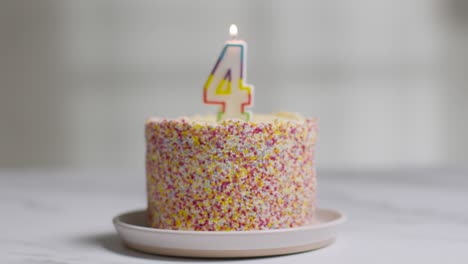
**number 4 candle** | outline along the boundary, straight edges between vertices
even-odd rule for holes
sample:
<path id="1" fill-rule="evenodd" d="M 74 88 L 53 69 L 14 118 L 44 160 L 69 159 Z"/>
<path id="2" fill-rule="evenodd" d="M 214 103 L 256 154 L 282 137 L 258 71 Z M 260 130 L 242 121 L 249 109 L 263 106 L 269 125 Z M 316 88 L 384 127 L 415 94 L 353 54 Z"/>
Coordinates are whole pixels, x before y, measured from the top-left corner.
<path id="1" fill-rule="evenodd" d="M 242 119 L 248 121 L 251 117 L 251 113 L 244 109 L 253 105 L 253 87 L 245 83 L 247 75 L 246 69 L 247 49 L 247 45 L 245 41 L 237 39 L 237 35 L 238 31 L 236 25 L 230 25 L 231 40 L 227 41 L 204 87 L 203 99 L 205 104 L 216 104 L 221 105 L 221 109 L 217 117 L 218 121 L 229 119 Z"/>

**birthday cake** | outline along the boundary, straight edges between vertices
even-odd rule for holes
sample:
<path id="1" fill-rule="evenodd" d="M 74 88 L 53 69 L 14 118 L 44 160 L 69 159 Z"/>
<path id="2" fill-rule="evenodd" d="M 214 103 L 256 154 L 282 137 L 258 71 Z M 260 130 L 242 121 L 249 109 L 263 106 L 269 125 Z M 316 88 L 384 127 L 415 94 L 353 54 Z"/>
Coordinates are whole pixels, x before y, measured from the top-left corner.
<path id="1" fill-rule="evenodd" d="M 280 113 L 271 115 L 254 115 L 249 121 L 234 119 L 223 120 L 217 123 L 215 116 L 172 119 L 163 119 L 151 118 L 146 122 L 145 133 L 147 146 L 146 159 L 148 205 L 147 213 L 148 222 L 151 227 L 164 229 L 208 231 L 228 231 L 277 229 L 303 226 L 313 222 L 316 205 L 316 181 L 314 153 L 317 131 L 316 119 L 303 117 L 292 113 Z"/>
<path id="2" fill-rule="evenodd" d="M 148 205 L 147 212 L 148 223 L 152 227 L 162 229 L 208 231 L 231 231 L 277 229 L 303 226 L 312 223 L 314 219 L 316 203 L 316 182 L 314 152 L 317 130 L 316 119 L 306 118 L 294 113 L 281 113 L 269 115 L 253 115 L 245 108 L 253 106 L 253 87 L 246 83 L 246 59 L 247 43 L 237 38 L 237 27 L 231 24 L 230 31 L 232 39 L 227 41 L 206 82 L 203 91 L 203 101 L 207 104 L 219 105 L 220 109 L 217 116 L 170 119 L 151 118 L 146 122 L 145 131 L 147 152 L 146 159 Z"/>

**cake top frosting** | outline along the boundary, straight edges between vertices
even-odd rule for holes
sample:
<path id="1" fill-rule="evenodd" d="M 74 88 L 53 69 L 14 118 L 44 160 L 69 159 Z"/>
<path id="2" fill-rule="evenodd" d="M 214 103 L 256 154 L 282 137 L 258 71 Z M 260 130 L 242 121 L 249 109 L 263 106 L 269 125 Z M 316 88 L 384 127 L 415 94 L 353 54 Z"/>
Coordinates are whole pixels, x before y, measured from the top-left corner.
<path id="1" fill-rule="evenodd" d="M 162 122 L 167 121 L 178 122 L 176 121 L 191 123 L 191 124 L 210 125 L 216 126 L 217 125 L 222 125 L 227 123 L 238 122 L 245 122 L 253 124 L 258 123 L 258 124 L 273 123 L 280 123 L 297 122 L 301 123 L 306 121 L 307 119 L 298 113 L 284 112 L 278 112 L 280 113 L 266 114 L 256 114 L 252 116 L 251 120 L 246 121 L 239 119 L 231 119 L 218 122 L 217 123 L 216 116 L 212 115 L 208 115 L 204 116 L 198 115 L 190 117 L 182 117 L 173 119 L 159 118 L 154 117 L 147 120 L 147 123 Z"/>

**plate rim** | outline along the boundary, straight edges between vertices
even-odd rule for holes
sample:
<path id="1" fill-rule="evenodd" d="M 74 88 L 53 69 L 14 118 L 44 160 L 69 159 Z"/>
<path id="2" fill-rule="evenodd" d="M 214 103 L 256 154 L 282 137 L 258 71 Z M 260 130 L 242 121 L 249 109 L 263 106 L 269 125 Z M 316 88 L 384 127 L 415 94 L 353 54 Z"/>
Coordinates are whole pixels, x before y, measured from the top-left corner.
<path id="1" fill-rule="evenodd" d="M 321 229 L 342 224 L 347 221 L 346 215 L 335 209 L 318 207 L 316 210 L 316 215 L 320 211 L 330 212 L 337 215 L 337 218 L 323 223 L 315 224 L 310 224 L 298 227 L 276 229 L 254 230 L 230 231 L 211 231 L 201 230 L 203 231 L 186 230 L 161 229 L 130 224 L 121 220 L 122 217 L 126 215 L 144 212 L 148 209 L 143 209 L 133 210 L 121 213 L 114 217 L 112 221 L 115 226 L 129 229 L 141 232 L 161 233 L 173 235 L 212 235 L 217 236 L 230 235 L 228 236 L 237 235 L 254 235 L 278 233 L 289 232 L 293 232 L 305 230 Z"/>

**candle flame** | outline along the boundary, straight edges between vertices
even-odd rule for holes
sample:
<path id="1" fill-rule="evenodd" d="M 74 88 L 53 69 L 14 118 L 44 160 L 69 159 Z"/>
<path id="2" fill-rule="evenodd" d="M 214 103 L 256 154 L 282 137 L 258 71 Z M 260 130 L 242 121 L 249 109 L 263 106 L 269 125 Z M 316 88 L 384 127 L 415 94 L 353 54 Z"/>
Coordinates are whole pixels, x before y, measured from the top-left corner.
<path id="1" fill-rule="evenodd" d="M 236 38 L 238 34 L 238 29 L 236 25 L 235 24 L 231 24 L 230 28 L 229 29 L 230 35 L 232 38 Z"/>

